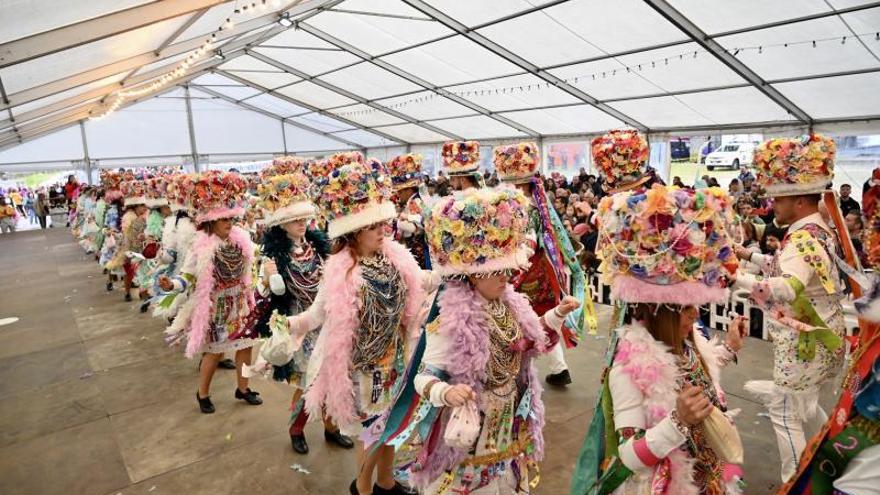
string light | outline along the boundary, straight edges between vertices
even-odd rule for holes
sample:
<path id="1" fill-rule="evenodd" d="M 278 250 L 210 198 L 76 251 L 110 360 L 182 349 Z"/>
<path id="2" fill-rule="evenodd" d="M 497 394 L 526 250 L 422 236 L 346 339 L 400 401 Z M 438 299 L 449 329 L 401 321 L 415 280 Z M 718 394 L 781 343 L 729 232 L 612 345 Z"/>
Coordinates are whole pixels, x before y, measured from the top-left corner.
<path id="1" fill-rule="evenodd" d="M 218 37 L 218 32 L 234 29 L 235 24 L 234 17 L 242 15 L 249 9 L 254 12 L 270 7 L 280 7 L 280 2 L 276 0 L 259 0 L 247 2 L 239 8 L 237 2 L 234 11 L 217 30 L 212 33 L 202 44 L 193 50 L 173 69 L 148 83 L 141 84 L 134 88 L 121 90 L 106 97 L 101 112 L 89 116 L 90 120 L 100 120 L 113 113 L 124 103 L 128 100 L 140 97 L 158 90 L 171 84 L 176 80 L 182 78 L 191 68 L 208 55 L 215 56 L 213 47 Z M 215 55 L 221 60 L 225 58 L 218 50 Z"/>
<path id="2" fill-rule="evenodd" d="M 472 90 L 454 91 L 439 89 L 435 93 L 403 100 L 393 104 L 384 105 L 386 108 L 399 109 L 409 105 L 423 103 L 440 96 L 464 97 L 490 95 L 522 93 L 545 89 L 551 86 L 551 82 L 544 82 L 543 86 L 539 84 L 523 86 L 516 86 L 476 91 Z M 643 72 L 650 63 L 650 68 L 657 68 L 662 61 L 664 67 L 670 64 L 670 58 L 675 59 L 676 55 L 672 55 L 616 69 L 588 74 L 575 76 L 561 81 L 564 85 L 572 83 L 576 85 L 582 81 L 591 81 L 617 76 L 619 71 L 621 75 L 633 74 L 637 70 Z M 782 47 L 786 48 L 799 45 L 813 45 L 819 42 L 832 41 L 838 41 L 844 45 L 844 39 L 852 37 L 850 35 L 831 38 L 746 47 L 735 47 L 725 51 L 736 57 L 751 51 L 757 54 L 763 54 L 766 48 Z M 334 113 L 339 116 L 345 117 L 369 114 L 381 111 L 380 109 L 369 108 L 361 110 Z M 702 50 L 679 53 L 676 58 L 683 61 L 686 54 L 697 59 L 700 52 L 709 53 Z M 880 32 L 860 34 L 855 37 L 873 37 L 876 41 L 880 41 Z"/>

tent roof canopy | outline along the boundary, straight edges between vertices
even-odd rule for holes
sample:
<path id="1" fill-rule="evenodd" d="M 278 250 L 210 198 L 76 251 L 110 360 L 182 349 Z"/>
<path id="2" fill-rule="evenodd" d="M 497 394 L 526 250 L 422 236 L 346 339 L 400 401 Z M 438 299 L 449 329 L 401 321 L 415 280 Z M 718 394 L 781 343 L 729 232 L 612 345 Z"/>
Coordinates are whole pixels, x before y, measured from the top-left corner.
<path id="1" fill-rule="evenodd" d="M 126 100 L 105 125 L 89 121 L 82 134 L 90 141 L 107 141 L 94 133 L 119 127 L 118 121 L 149 127 L 175 119 L 168 127 L 187 133 L 185 95 L 174 87 L 189 86 L 196 141 L 207 141 L 205 152 L 243 152 L 252 147 L 225 136 L 211 137 L 209 131 L 223 133 L 230 118 L 243 119 L 265 131 L 273 120 L 278 139 L 263 141 L 264 151 L 339 149 L 430 143 L 453 139 L 532 139 L 603 132 L 623 125 L 658 133 L 697 130 L 880 121 L 880 2 L 849 0 L 790 0 L 783 2 L 704 0 L 493 0 L 72 0 L 67 2 L 0 0 L 5 19 L 0 27 L 0 162 L 9 162 L 5 151 L 100 115 L 119 91 L 141 88 L 173 70 L 214 33 L 212 49 L 169 84 Z M 186 138 L 177 138 L 155 155 L 189 152 Z M 93 145 L 92 157 L 106 158 L 105 151 Z M 156 96 L 166 103 L 145 107 Z M 228 18 L 235 22 L 218 31 Z"/>

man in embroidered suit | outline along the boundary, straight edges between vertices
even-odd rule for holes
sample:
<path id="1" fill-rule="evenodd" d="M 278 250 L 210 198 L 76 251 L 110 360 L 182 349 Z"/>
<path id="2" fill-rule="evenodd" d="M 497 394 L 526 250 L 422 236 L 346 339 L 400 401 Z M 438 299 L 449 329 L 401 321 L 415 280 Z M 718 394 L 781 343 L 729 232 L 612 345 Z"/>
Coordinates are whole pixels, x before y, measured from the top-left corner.
<path id="1" fill-rule="evenodd" d="M 828 417 L 818 403 L 819 391 L 823 384 L 832 381 L 841 368 L 843 357 L 843 337 L 845 330 L 842 306 L 843 289 L 834 260 L 837 253 L 837 240 L 817 209 L 822 193 L 833 178 L 834 142 L 818 134 L 796 139 L 772 139 L 762 144 L 755 152 L 755 162 L 759 172 L 758 181 L 775 200 L 773 208 L 777 221 L 790 226 L 778 254 L 772 259 L 738 249 L 737 255 L 767 268 L 766 276 L 739 273 L 735 286 L 750 291 L 752 299 L 762 305 L 770 318 L 770 333 L 774 348 L 773 381 L 749 381 L 745 388 L 763 399 L 768 408 L 777 438 L 782 465 L 781 475 L 783 482 L 794 474 L 808 438 L 817 431 Z"/>

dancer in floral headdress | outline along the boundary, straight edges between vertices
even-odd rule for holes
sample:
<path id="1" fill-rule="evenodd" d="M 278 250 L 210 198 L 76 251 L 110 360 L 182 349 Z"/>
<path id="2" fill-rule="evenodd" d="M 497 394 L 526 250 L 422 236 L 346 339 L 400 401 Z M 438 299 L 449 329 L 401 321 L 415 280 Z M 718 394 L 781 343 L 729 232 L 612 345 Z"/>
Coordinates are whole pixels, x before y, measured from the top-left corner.
<path id="1" fill-rule="evenodd" d="M 323 232 L 309 227 L 318 212 L 308 195 L 309 179 L 302 170 L 303 162 L 291 168 L 289 160 L 263 171 L 261 184 L 258 189 L 259 205 L 263 210 L 263 223 L 266 230 L 263 236 L 261 272 L 257 286 L 261 297 L 268 299 L 268 306 L 257 325 L 258 331 L 267 336 L 272 311 L 287 317 L 298 314 L 309 308 L 314 301 L 323 273 L 324 260 L 330 253 L 329 241 Z M 291 383 L 295 388 L 290 406 L 289 433 L 293 450 L 305 455 L 310 450 L 303 431 L 309 417 L 304 407 L 303 394 L 306 388 L 308 365 L 320 332 L 318 328 L 307 333 L 300 347 L 289 361 L 272 367 L 274 379 Z M 325 413 L 324 418 L 325 440 L 347 449 L 355 447 L 353 441 L 342 433 Z"/>
<path id="2" fill-rule="evenodd" d="M 455 191 L 462 191 L 467 189 L 484 187 L 483 178 L 479 171 L 480 163 L 480 144 L 476 141 L 455 141 L 444 143 L 441 150 L 442 170 L 449 176 L 451 188 Z"/>
<path id="3" fill-rule="evenodd" d="M 538 483 L 537 466 L 543 455 L 544 408 L 541 397 L 542 387 L 532 360 L 537 354 L 548 351 L 556 342 L 564 318 L 580 304 L 570 296 L 539 318 L 524 295 L 517 293 L 509 281 L 512 273 L 527 266 L 530 250 L 527 240 L 529 199 L 511 187 L 498 190 L 485 189 L 465 191 L 440 200 L 426 215 L 425 224 L 431 255 L 437 270 L 446 278 L 445 289 L 439 297 L 440 316 L 426 327 L 426 346 L 414 383 L 414 391 L 421 396 L 409 423 L 385 441 L 392 445 L 408 444 L 402 451 L 414 450 L 403 466 L 409 474 L 410 481 L 427 494 L 459 493 L 484 494 L 528 493 Z"/>
<path id="4" fill-rule="evenodd" d="M 821 194 L 832 181 L 835 150 L 834 141 L 816 134 L 797 139 L 772 139 L 760 145 L 755 152 L 755 164 L 759 172 L 757 181 L 774 201 L 775 218 L 789 227 L 778 254 L 770 258 L 738 250 L 740 257 L 769 268 L 767 276 L 740 273 L 736 287 L 750 291 L 752 299 L 765 309 L 774 348 L 773 381 L 748 381 L 744 388 L 763 399 L 772 420 L 782 461 L 781 478 L 786 482 L 794 473 L 807 439 L 818 430 L 828 417 L 818 403 L 820 387 L 836 377 L 843 363 L 845 323 L 841 302 L 844 288 L 833 260 L 839 255 L 837 239 L 818 211 Z"/>
<path id="5" fill-rule="evenodd" d="M 199 229 L 178 276 L 173 279 L 166 276 L 160 279 L 159 286 L 166 292 L 186 292 L 188 297 L 171 325 L 166 331 L 168 341 L 174 345 L 186 339 L 185 355 L 189 358 L 205 353 L 200 364 L 200 380 L 196 397 L 202 413 L 213 413 L 215 408 L 210 398 L 210 383 L 224 352 L 235 351 L 235 362 L 237 370 L 237 386 L 234 397 L 254 406 L 262 403 L 258 393 L 248 388 L 248 380 L 242 376 L 242 365 L 250 363 L 252 347 L 257 336 L 253 328 L 248 325 L 248 317 L 254 305 L 252 274 L 254 247 L 247 232 L 233 225 L 233 219 L 243 216 L 244 212 L 246 182 L 238 173 L 205 172 L 183 184 L 189 204 L 196 213 L 195 221 Z"/>
<path id="6" fill-rule="evenodd" d="M 300 339 L 320 326 L 321 332 L 308 365 L 312 382 L 306 393 L 306 411 L 315 418 L 325 411 L 346 435 L 356 433 L 363 427 L 381 429 L 388 411 L 401 386 L 408 361 L 420 332 L 425 296 L 422 271 L 407 248 L 385 236 L 390 221 L 398 215 L 391 201 L 391 181 L 384 166 L 376 160 L 365 160 L 358 152 L 333 155 L 327 163 L 334 168 L 328 177 L 316 179 L 319 205 L 328 222 L 328 236 L 336 241 L 335 253 L 324 262 L 324 277 L 314 302 L 308 310 L 289 319 L 292 334 Z M 403 493 L 403 488 L 395 482 L 392 473 L 394 450 L 384 445 L 371 451 L 368 444 L 360 450 L 359 475 L 350 485 L 351 494 L 368 494 Z"/>
<path id="7" fill-rule="evenodd" d="M 147 311 L 152 301 L 152 295 L 154 276 L 161 262 L 159 254 L 163 239 L 165 219 L 171 215 L 171 211 L 167 197 L 169 176 L 161 175 L 145 179 L 146 205 L 150 210 L 146 218 L 146 224 L 144 232 L 144 245 L 141 253 L 142 257 L 135 274 L 135 281 L 140 289 L 140 297 L 143 301 L 140 308 L 142 314 Z"/>
<path id="8" fill-rule="evenodd" d="M 720 368 L 731 361 L 740 347 L 745 327 L 742 319 L 734 320 L 724 343 L 707 340 L 701 333 L 693 331 L 699 305 L 728 302 L 727 278 L 735 274 L 738 264 L 732 249 L 736 228 L 733 199 L 717 188 L 693 191 L 656 185 L 646 191 L 625 191 L 603 199 L 599 207 L 601 273 L 610 281 L 612 298 L 627 304 L 624 314 L 631 321 L 616 328 L 608 351 L 599 400 L 575 472 L 571 494 L 612 493 L 728 494 L 741 492 L 742 445 L 731 421 L 724 413 L 727 406 L 720 380 Z"/>
<path id="9" fill-rule="evenodd" d="M 134 280 L 145 241 L 146 217 L 148 210 L 146 203 L 146 194 L 143 179 L 131 177 L 121 182 L 121 188 L 124 199 L 124 206 L 125 210 L 120 222 L 121 238 L 114 258 L 107 267 L 112 271 L 121 267 L 124 272 L 124 300 L 128 302 L 132 301 L 131 291 L 134 285 Z"/>
<path id="10" fill-rule="evenodd" d="M 121 264 L 114 263 L 121 240 L 121 230 L 120 221 L 123 211 L 123 195 L 120 187 L 124 175 L 118 172 L 106 171 L 101 173 L 101 180 L 106 193 L 104 197 L 106 208 L 104 212 L 98 211 L 96 217 L 96 221 L 102 232 L 99 263 L 108 275 L 108 281 L 106 287 L 108 292 L 113 290 L 113 283 Z"/>
<path id="11" fill-rule="evenodd" d="M 418 262 L 421 268 L 430 269 L 430 258 L 428 254 L 422 223 L 422 213 L 425 207 L 419 188 L 422 184 L 423 180 L 421 169 L 422 155 L 407 154 L 393 158 L 388 164 L 398 210 L 398 217 L 394 223 L 394 239 L 408 247 Z"/>
<path id="12" fill-rule="evenodd" d="M 153 300 L 153 316 L 172 320 L 182 304 L 186 299 L 186 295 L 174 292 L 169 294 L 163 293 L 158 286 L 159 280 L 163 275 L 172 278 L 180 276 L 180 272 L 197 232 L 196 227 L 191 218 L 191 207 L 185 192 L 192 188 L 191 182 L 198 176 L 189 174 L 175 174 L 169 178 L 166 194 L 171 214 L 164 219 L 161 250 L 159 258 L 162 264 L 157 272 L 153 283 L 155 296 Z"/>
<path id="13" fill-rule="evenodd" d="M 556 306 L 565 295 L 572 295 L 579 301 L 584 301 L 585 277 L 570 238 L 555 210 L 549 205 L 541 180 L 536 178 L 540 162 L 539 151 L 536 143 L 520 143 L 515 145 L 501 146 L 494 148 L 494 163 L 499 178 L 502 182 L 513 184 L 529 198 L 531 206 L 529 210 L 529 236 L 532 252 L 528 269 L 522 271 L 513 278 L 511 282 L 516 290 L 527 295 L 536 314 L 542 314 Z M 564 358 L 563 345 L 573 346 L 578 338 L 583 336 L 584 321 L 582 311 L 574 312 L 565 331 L 565 339 L 556 345 L 548 356 L 550 363 L 550 373 L 546 378 L 548 385 L 565 386 L 571 383 L 570 372 Z M 592 308 L 592 302 L 587 302 L 588 308 Z"/>

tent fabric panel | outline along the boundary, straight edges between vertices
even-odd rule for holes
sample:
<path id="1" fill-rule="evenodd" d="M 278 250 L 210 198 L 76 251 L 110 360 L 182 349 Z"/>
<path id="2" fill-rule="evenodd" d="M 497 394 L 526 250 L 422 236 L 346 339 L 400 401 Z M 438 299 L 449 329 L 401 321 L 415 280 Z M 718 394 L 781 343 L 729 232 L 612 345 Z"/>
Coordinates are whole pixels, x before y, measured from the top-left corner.
<path id="1" fill-rule="evenodd" d="M 244 100 L 244 103 L 267 111 L 282 117 L 287 117 L 298 114 L 309 113 L 308 109 L 291 103 L 285 100 L 269 94 L 261 94 Z"/>
<path id="2" fill-rule="evenodd" d="M 75 74 L 147 52 L 156 48 L 185 21 L 180 18 L 174 18 L 68 49 L 4 68 L 0 72 L 7 94 L 11 94 Z"/>
<path id="3" fill-rule="evenodd" d="M 39 138 L 25 142 L 17 146 L 0 151 L 0 163 L 9 163 L 38 161 L 69 160 L 83 160 L 84 156 L 80 128 L 75 125 Z"/>
<path id="4" fill-rule="evenodd" d="M 396 124 L 403 123 L 404 120 L 382 111 L 373 108 L 364 104 L 359 104 L 337 108 L 329 112 L 339 115 L 344 118 L 368 127 Z"/>
<path id="5" fill-rule="evenodd" d="M 450 38 L 382 57 L 385 61 L 436 85 L 451 85 L 488 77 L 501 76 L 521 72 L 520 68 L 495 54 L 462 36 Z"/>
<path id="6" fill-rule="evenodd" d="M 411 143 L 426 142 L 436 142 L 449 140 L 450 137 L 413 124 L 404 124 L 400 125 L 390 126 L 378 128 L 384 133 L 396 137 L 402 141 Z"/>
<path id="7" fill-rule="evenodd" d="M 624 125 L 621 121 L 596 108 L 589 105 L 577 105 L 564 107 L 536 110 L 530 110 L 502 113 L 502 115 L 531 129 L 543 135 L 601 132 L 605 130 L 620 127 Z"/>
<path id="8" fill-rule="evenodd" d="M 90 158 L 97 159 L 109 157 L 143 156 L 177 154 L 185 154 L 191 152 L 183 91 L 178 90 L 159 97 L 152 98 L 117 111 L 103 119 L 86 121 L 85 126 Z"/>
<path id="9" fill-rule="evenodd" d="M 663 127 L 692 126 L 704 125 L 709 126 L 714 125 L 711 120 L 693 109 L 686 106 L 680 99 L 670 96 L 628 100 L 609 103 L 610 106 L 637 120 L 650 128 Z"/>
<path id="10" fill-rule="evenodd" d="M 718 38 L 718 42 L 728 50 L 745 47 L 763 47 L 760 54 L 756 49 L 744 50 L 737 58 L 765 80 L 771 80 L 880 67 L 879 63 L 874 54 L 852 38 L 852 31 L 836 16 L 817 19 L 746 33 Z M 830 39 L 847 36 L 853 41 L 841 45 L 840 39 Z M 812 42 L 818 40 L 814 48 Z M 874 43 L 872 37 L 870 43 Z"/>
<path id="11" fill-rule="evenodd" d="M 287 148 L 287 153 L 315 152 L 335 150 L 349 149 L 352 147 L 344 143 L 325 136 L 313 133 L 285 123 L 284 130 Z"/>
<path id="12" fill-rule="evenodd" d="M 354 128 L 350 125 L 335 119 L 316 113 L 310 113 L 302 116 L 292 118 L 291 120 L 295 122 L 300 123 L 325 132 L 335 132 Z"/>
<path id="13" fill-rule="evenodd" d="M 777 84 L 773 86 L 789 98 L 813 117 L 819 119 L 851 118 L 861 116 L 880 116 L 880 73 L 868 73 Z"/>
<path id="14" fill-rule="evenodd" d="M 531 107 L 578 103 L 580 100 L 572 95 L 554 86 L 550 85 L 540 78 L 531 74 L 523 74 L 479 83 L 448 87 L 448 91 L 455 92 L 464 98 L 492 111 L 501 111 L 526 108 Z"/>
<path id="15" fill-rule="evenodd" d="M 280 121 L 195 90 L 190 93 L 193 98 L 191 102 L 196 139 L 196 146 L 198 154 L 256 152 L 278 152 L 283 150 L 282 130 Z"/>
<path id="16" fill-rule="evenodd" d="M 397 144 L 396 142 L 387 139 L 383 137 L 367 131 L 356 129 L 357 130 L 344 131 L 333 134 L 343 139 L 345 139 L 357 143 L 362 146 L 367 147 L 376 147 Z"/>
<path id="17" fill-rule="evenodd" d="M 0 44 L 48 31 L 147 3 L 155 0 L 90 0 L 86 2 L 48 2 L 36 0 L 5 0 L 1 8 L 3 13 L 3 29 L 0 33 Z"/>
<path id="18" fill-rule="evenodd" d="M 668 0 L 673 7 L 688 18 L 708 34 L 713 34 L 775 22 L 783 21 L 798 17 L 830 11 L 828 5 L 824 0 L 788 0 L 781 2 L 769 2 L 762 0 L 738 0 L 734 2 L 718 1 L 708 2 L 704 0 Z"/>
<path id="19" fill-rule="evenodd" d="M 387 107 L 391 107 L 416 119 L 421 120 L 429 120 L 471 114 L 473 110 L 447 98 L 430 91 L 425 91 L 417 93 L 379 100 L 376 102 Z"/>
<path id="20" fill-rule="evenodd" d="M 329 11 L 325 11 L 307 20 L 308 24 L 337 38 L 350 41 L 359 48 L 373 55 L 377 55 L 402 48 L 450 34 L 450 30 L 436 21 L 413 20 L 375 16 L 367 16 Z"/>
<path id="21" fill-rule="evenodd" d="M 322 109 L 354 103 L 354 100 L 333 91 L 326 89 L 311 82 L 305 81 L 279 89 L 278 92 L 282 94 Z"/>
<path id="22" fill-rule="evenodd" d="M 320 77 L 321 80 L 367 99 L 375 99 L 423 89 L 421 87 L 405 79 L 375 65 L 368 62 L 364 62 Z"/>
<path id="23" fill-rule="evenodd" d="M 517 136 L 525 136 L 525 134 L 510 126 L 486 116 L 473 116 L 468 117 L 435 121 L 431 123 L 439 128 L 469 139 L 480 139 Z"/>
<path id="24" fill-rule="evenodd" d="M 338 69 L 356 62 L 361 58 L 347 52 L 339 50 L 318 50 L 287 48 L 263 47 L 256 47 L 254 51 L 272 58 L 277 61 L 311 75 L 315 75 Z"/>
<path id="25" fill-rule="evenodd" d="M 550 4 L 549 0 L 540 1 L 530 0 L 510 0 L 502 2 L 495 0 L 474 0 L 470 1 L 454 0 L 425 0 L 429 4 L 466 25 L 470 27 L 482 24 L 544 4 Z"/>
<path id="26" fill-rule="evenodd" d="M 746 87 L 715 91 L 702 92 L 680 95 L 677 98 L 686 105 L 717 124 L 729 124 L 753 122 L 770 122 L 790 120 L 795 121 L 796 119 L 758 90 L 752 87 Z"/>

